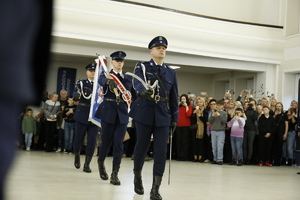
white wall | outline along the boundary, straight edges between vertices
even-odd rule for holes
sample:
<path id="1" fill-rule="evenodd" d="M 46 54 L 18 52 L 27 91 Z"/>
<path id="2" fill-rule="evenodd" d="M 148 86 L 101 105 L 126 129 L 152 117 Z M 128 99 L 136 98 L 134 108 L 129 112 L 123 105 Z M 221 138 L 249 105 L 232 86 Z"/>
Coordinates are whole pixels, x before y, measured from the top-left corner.
<path id="1" fill-rule="evenodd" d="M 207 92 L 208 95 L 212 95 L 212 75 L 208 75 L 197 73 L 191 73 L 179 72 L 177 73 L 178 85 L 179 94 L 183 94 L 189 92 L 196 95 L 196 96 L 200 94 L 200 92 Z"/>
<path id="2" fill-rule="evenodd" d="M 250 22 L 266 24 L 280 25 L 279 17 L 280 11 L 280 0 L 187 0 L 183 1 L 165 0 L 164 1 L 158 0 L 144 1 L 146 0 L 133 0 L 131 1 L 147 4 L 155 5 L 163 7 L 175 9 L 198 14 L 216 17 L 234 20 Z"/>
<path id="3" fill-rule="evenodd" d="M 275 94 L 278 100 L 286 102 L 291 100 L 295 90 L 294 75 L 300 72 L 300 36 L 295 27 L 299 29 L 299 20 L 298 16 L 299 0 L 227 0 L 221 1 L 213 0 L 175 1 L 171 0 L 161 1 L 157 0 L 147 1 L 157 5 L 165 6 L 169 4 L 173 6 L 206 15 L 260 23 L 284 25 L 285 29 L 270 28 L 217 21 L 184 15 L 171 12 L 104 0 L 65 0 L 63 1 L 55 1 L 55 19 L 53 36 L 54 40 L 52 52 L 89 56 L 94 56 L 96 51 L 106 55 L 116 49 L 121 49 L 128 52 L 128 59 L 135 60 L 149 60 L 149 53 L 146 47 L 149 41 L 156 35 L 165 35 L 169 41 L 167 63 L 213 68 L 230 69 L 234 71 L 241 70 L 251 71 L 254 75 L 254 87 L 258 91 L 261 84 L 265 85 L 265 90 Z M 205 80 L 205 84 L 195 78 L 189 80 L 189 74 L 178 73 L 179 86 L 180 93 L 189 91 L 197 94 L 197 88 L 194 83 L 198 83 L 201 91 L 203 85 L 208 88 L 208 94 L 214 94 L 219 93 L 213 85 L 217 81 L 228 79 L 230 87 L 238 90 L 243 87 L 236 83 L 243 82 L 247 78 L 236 74 L 223 74 L 211 75 L 211 80 L 205 76 L 200 78 Z M 67 67 L 80 66 L 75 63 L 54 63 L 48 82 L 49 90 L 55 90 L 56 86 L 52 87 L 51 83 L 56 81 L 56 68 L 63 64 Z M 197 75 L 191 73 L 192 77 Z"/>
<path id="4" fill-rule="evenodd" d="M 146 48 L 150 40 L 157 35 L 163 35 L 167 37 L 169 41 L 168 51 L 188 55 L 204 56 L 238 60 L 271 63 L 280 63 L 284 41 L 282 41 L 283 29 L 270 28 L 225 22 L 216 20 L 212 20 L 180 14 L 172 12 L 127 4 L 117 2 L 102 0 L 95 1 L 89 0 L 66 0 L 55 2 L 55 19 L 53 35 L 55 39 L 52 52 L 62 52 L 62 44 L 68 45 L 70 53 L 77 54 L 85 53 L 89 55 L 88 49 L 93 49 L 93 53 L 99 47 L 106 47 L 110 44 L 124 47 L 127 52 L 133 50 L 138 53 Z M 257 0 L 251 5 L 246 4 L 252 1 L 247 0 L 240 1 L 236 0 L 231 3 L 227 4 L 230 10 L 232 4 L 236 4 L 235 11 L 240 8 L 242 13 L 247 13 L 245 9 L 249 9 L 249 15 L 256 17 L 259 16 L 254 10 L 265 9 L 267 6 L 269 10 L 265 12 L 273 12 L 278 5 L 278 0 L 273 0 L 272 7 L 270 1 L 265 0 L 266 5 Z M 224 4 L 224 1 L 215 2 L 211 8 L 209 2 L 207 5 L 201 0 L 202 6 L 195 1 L 191 5 L 197 4 L 194 8 L 199 8 L 212 11 L 227 8 Z M 76 44 L 81 45 L 81 49 L 71 48 Z M 133 53 L 129 59 L 140 60 L 135 58 Z M 232 9 L 227 13 L 236 13 Z M 271 15 L 272 20 L 278 18 Z M 177 2 L 184 2 L 185 5 L 186 1 L 174 1 Z"/>

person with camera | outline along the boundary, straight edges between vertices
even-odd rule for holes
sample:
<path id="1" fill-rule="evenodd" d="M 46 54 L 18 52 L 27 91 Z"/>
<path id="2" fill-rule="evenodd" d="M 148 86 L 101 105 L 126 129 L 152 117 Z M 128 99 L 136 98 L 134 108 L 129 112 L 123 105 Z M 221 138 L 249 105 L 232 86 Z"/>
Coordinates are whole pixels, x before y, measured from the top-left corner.
<path id="1" fill-rule="evenodd" d="M 232 151 L 232 161 L 228 164 L 233 165 L 242 166 L 243 162 L 243 140 L 244 132 L 245 120 L 243 117 L 243 111 L 241 108 L 237 108 L 235 111 L 235 115 L 234 116 L 228 123 L 228 127 L 231 127 L 231 131 L 230 136 Z"/>
<path id="2" fill-rule="evenodd" d="M 75 129 L 75 120 L 73 119 L 75 112 L 77 106 L 74 103 L 74 101 L 72 97 L 68 97 L 68 104 L 64 106 L 64 110 L 63 111 L 62 116 L 65 121 L 64 130 L 64 142 L 65 142 L 64 146 L 65 148 L 63 152 L 66 153 L 72 154 L 73 145 L 73 141 Z"/>
<path id="3" fill-rule="evenodd" d="M 193 152 L 194 157 L 193 162 L 204 162 L 204 156 L 203 158 L 204 150 L 204 138 L 208 136 L 205 133 L 206 129 L 207 115 L 207 111 L 205 108 L 205 100 L 202 98 L 197 98 L 196 106 L 193 111 L 193 113 L 191 117 L 191 121 L 192 125 L 190 126 L 191 134 L 192 134 Z"/>
<path id="4" fill-rule="evenodd" d="M 223 110 L 223 104 L 224 106 L 223 100 L 219 100 L 217 101 L 213 98 L 210 102 L 211 114 L 208 120 L 209 124 L 210 124 L 212 129 L 211 134 L 212 147 L 213 155 L 213 159 L 212 164 L 216 164 L 221 165 L 223 164 L 223 152 L 225 137 L 225 131 L 227 120 L 227 116 L 228 114 L 224 111 Z"/>
<path id="5" fill-rule="evenodd" d="M 249 165 L 252 156 L 253 150 L 253 143 L 255 138 L 256 132 L 256 126 L 255 124 L 257 120 L 258 116 L 257 111 L 256 112 L 253 108 L 253 104 L 249 103 L 248 103 L 246 111 L 245 109 L 245 114 L 247 118 L 244 128 L 244 137 L 243 146 L 244 160 L 244 164 Z"/>
<path id="6" fill-rule="evenodd" d="M 193 108 L 190 104 L 190 102 L 187 95 L 183 93 L 180 97 L 180 102 L 178 110 L 178 122 L 177 127 L 175 133 L 177 149 L 177 160 L 180 161 L 184 161 L 189 160 L 189 148 L 191 143 L 190 138 L 190 131 L 191 121 L 190 117 L 192 116 Z"/>

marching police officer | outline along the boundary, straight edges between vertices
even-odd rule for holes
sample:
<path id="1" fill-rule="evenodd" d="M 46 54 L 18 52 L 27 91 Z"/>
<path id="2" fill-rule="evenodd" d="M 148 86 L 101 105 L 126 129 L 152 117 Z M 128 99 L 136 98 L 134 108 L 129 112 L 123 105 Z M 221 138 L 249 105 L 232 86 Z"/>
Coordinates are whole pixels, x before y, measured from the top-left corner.
<path id="1" fill-rule="evenodd" d="M 141 173 L 143 166 L 145 156 L 148 150 L 151 134 L 153 134 L 154 144 L 154 155 L 153 178 L 152 188 L 150 194 L 151 200 L 158 200 L 162 199 L 159 190 L 165 167 L 167 148 L 167 144 L 169 136 L 169 131 L 170 125 L 173 129 L 176 127 L 178 115 L 178 92 L 176 72 L 163 62 L 166 54 L 167 45 L 168 45 L 166 38 L 162 36 L 157 36 L 148 44 L 152 58 L 149 62 L 141 62 L 137 63 L 134 73 L 142 79 L 144 80 L 144 83 L 150 83 L 152 86 L 157 79 L 159 84 L 153 89 L 146 89 L 139 80 L 135 79 L 133 85 L 138 94 L 139 97 L 133 102 L 129 116 L 133 118 L 136 122 L 137 140 L 134 152 L 134 189 L 137 194 L 144 194 L 144 190 L 141 177 Z"/>
<path id="2" fill-rule="evenodd" d="M 91 63 L 86 66 L 86 71 L 87 79 L 83 80 L 79 80 L 76 84 L 73 95 L 75 101 L 79 101 L 76 111 L 74 115 L 75 125 L 75 131 L 74 150 L 75 158 L 74 165 L 78 170 L 81 166 L 80 161 L 80 152 L 84 139 L 86 133 L 87 131 L 87 141 L 86 154 L 85 161 L 83 169 L 84 172 L 91 173 L 91 170 L 89 166 L 93 156 L 96 142 L 96 138 L 98 133 L 98 127 L 94 124 L 92 122 L 88 121 L 91 103 L 91 99 L 93 88 L 93 83 L 96 65 L 96 63 Z"/>
<path id="3" fill-rule="evenodd" d="M 126 100 L 131 100 L 131 96 L 130 92 L 132 85 L 132 78 L 121 71 L 124 65 L 124 61 L 126 54 L 122 51 L 118 51 L 111 54 L 112 62 L 113 68 L 110 73 L 105 75 L 104 71 L 100 76 L 98 82 L 102 87 L 103 85 L 104 101 L 100 105 L 97 110 L 95 116 L 101 120 L 102 134 L 101 138 L 102 142 L 99 147 L 98 167 L 99 169 L 100 178 L 104 180 L 108 180 L 108 176 L 105 169 L 104 163 L 108 150 L 113 142 L 113 165 L 110 183 L 114 185 L 121 185 L 120 181 L 118 178 L 118 173 L 123 153 L 123 142 L 125 134 L 129 120 L 128 111 L 128 105 Z M 118 80 L 114 80 L 109 76 L 113 76 L 114 74 Z M 127 96 L 122 95 L 122 91 L 126 91 Z M 118 84 L 118 87 L 123 87 L 123 90 L 116 89 Z"/>

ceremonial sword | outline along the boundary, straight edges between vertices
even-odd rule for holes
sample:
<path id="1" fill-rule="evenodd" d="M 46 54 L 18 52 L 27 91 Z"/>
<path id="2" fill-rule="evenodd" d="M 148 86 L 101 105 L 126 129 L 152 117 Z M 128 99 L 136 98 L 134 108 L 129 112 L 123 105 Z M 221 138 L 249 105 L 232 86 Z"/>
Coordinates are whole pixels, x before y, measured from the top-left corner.
<path id="1" fill-rule="evenodd" d="M 153 99 L 154 95 L 154 89 L 157 85 L 158 84 L 158 80 L 157 80 L 152 84 L 154 85 L 151 85 L 147 83 L 138 76 L 136 74 L 129 72 L 124 73 L 127 75 L 133 76 L 132 77 L 137 79 L 145 88 L 146 90 L 151 89 L 153 93 L 151 96 Z"/>

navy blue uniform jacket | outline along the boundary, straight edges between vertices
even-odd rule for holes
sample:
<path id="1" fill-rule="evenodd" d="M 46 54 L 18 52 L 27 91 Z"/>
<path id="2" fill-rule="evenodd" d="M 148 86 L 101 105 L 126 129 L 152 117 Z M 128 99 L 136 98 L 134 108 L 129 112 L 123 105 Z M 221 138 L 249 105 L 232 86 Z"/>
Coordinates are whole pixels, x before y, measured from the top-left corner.
<path id="1" fill-rule="evenodd" d="M 93 90 L 93 86 L 89 80 L 87 79 L 83 80 L 81 80 L 77 81 L 73 94 L 74 100 L 77 101 L 79 100 L 79 104 L 74 115 L 74 120 L 75 120 L 84 124 L 89 124 L 88 118 L 89 118 L 90 107 L 89 105 L 91 104 L 91 95 Z M 90 97 L 90 98 L 85 99 L 87 98 L 83 97 L 82 92 L 86 97 Z M 80 82 L 82 82 L 82 88 L 80 83 Z M 81 104 L 86 104 L 84 105 L 79 105 Z"/>
<path id="2" fill-rule="evenodd" d="M 148 99 L 140 99 L 139 97 L 132 103 L 131 110 L 129 116 L 133 118 L 137 122 L 150 126 L 155 125 L 153 126 L 159 127 L 170 126 L 172 121 L 178 123 L 178 87 L 176 74 L 175 70 L 171 68 L 165 64 L 163 64 L 160 71 L 159 76 L 167 92 L 167 97 L 169 100 L 169 110 L 166 102 L 161 102 L 155 103 L 155 101 Z M 157 78 L 153 71 L 157 72 L 155 61 L 151 60 L 148 62 L 141 62 L 137 63 L 134 73 L 147 83 L 150 81 L 151 86 L 157 79 Z M 133 80 L 134 87 L 138 94 L 145 90 L 144 86 L 136 79 Z M 159 92 L 159 96 L 166 97 L 163 87 L 160 87 Z M 155 90 L 155 94 L 157 94 L 157 90 Z"/>
<path id="3" fill-rule="evenodd" d="M 106 98 L 111 99 L 116 99 L 116 95 L 111 91 L 106 83 L 108 80 L 104 74 L 102 73 L 98 79 L 98 83 L 103 87 L 104 99 L 104 100 L 100 105 L 97 110 L 94 116 L 106 122 L 111 124 L 115 124 L 117 116 L 119 117 L 120 123 L 121 124 L 127 124 L 129 120 L 127 103 L 125 102 L 120 102 L 119 105 L 114 101 L 105 101 Z M 122 72 L 124 78 L 121 81 L 125 88 L 129 91 L 131 91 L 132 85 L 132 78 Z M 110 73 L 116 75 L 111 69 Z M 120 93 L 120 98 L 122 98 L 121 95 Z"/>

